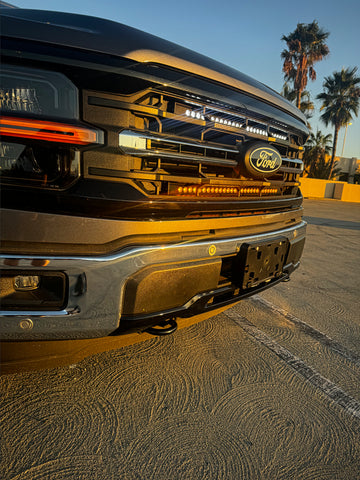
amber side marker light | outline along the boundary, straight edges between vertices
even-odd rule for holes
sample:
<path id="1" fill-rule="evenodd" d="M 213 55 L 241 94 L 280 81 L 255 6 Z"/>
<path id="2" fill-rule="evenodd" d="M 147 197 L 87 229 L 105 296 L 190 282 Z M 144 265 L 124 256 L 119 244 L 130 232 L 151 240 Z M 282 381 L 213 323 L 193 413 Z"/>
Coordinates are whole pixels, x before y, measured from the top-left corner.
<path id="1" fill-rule="evenodd" d="M 54 122 L 29 119 L 23 119 L 11 117 L 0 117 L 0 135 L 9 136 L 63 143 L 82 145 L 87 145 L 95 143 L 103 143 L 100 137 L 102 133 L 92 129 Z"/>

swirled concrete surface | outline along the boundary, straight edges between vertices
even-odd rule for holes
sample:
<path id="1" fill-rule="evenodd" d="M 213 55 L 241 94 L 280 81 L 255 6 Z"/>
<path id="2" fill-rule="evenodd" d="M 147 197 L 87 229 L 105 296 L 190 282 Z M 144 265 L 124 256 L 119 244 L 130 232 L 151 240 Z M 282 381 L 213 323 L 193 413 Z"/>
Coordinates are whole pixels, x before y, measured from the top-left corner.
<path id="1" fill-rule="evenodd" d="M 198 480 L 360 480 L 360 350 L 359 279 L 360 215 L 356 207 L 335 202 L 308 202 L 306 206 L 309 219 L 308 238 L 301 271 L 295 272 L 291 281 L 240 303 L 231 309 L 203 322 L 181 329 L 169 337 L 153 337 L 142 342 L 94 355 L 74 364 L 45 370 L 6 375 L 1 378 L 1 478 L 5 480 L 110 480 L 166 480 L 175 479 Z"/>

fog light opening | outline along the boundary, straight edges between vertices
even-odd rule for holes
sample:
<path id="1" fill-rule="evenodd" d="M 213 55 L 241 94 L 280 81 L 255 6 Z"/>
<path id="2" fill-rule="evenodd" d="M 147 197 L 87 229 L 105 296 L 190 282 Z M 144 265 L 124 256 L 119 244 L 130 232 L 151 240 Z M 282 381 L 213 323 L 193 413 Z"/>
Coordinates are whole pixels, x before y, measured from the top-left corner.
<path id="1" fill-rule="evenodd" d="M 21 275 L 20 276 L 16 276 L 13 283 L 14 285 L 14 289 L 17 291 L 26 291 L 35 290 L 39 288 L 40 284 L 40 277 L 38 276 L 33 275 L 29 276 Z"/>
<path id="2" fill-rule="evenodd" d="M 64 308 L 67 302 L 68 290 L 68 279 L 64 272 L 44 271 L 22 271 L 0 270 L 0 298 L 1 310 L 33 311 L 44 310 L 60 310 Z"/>

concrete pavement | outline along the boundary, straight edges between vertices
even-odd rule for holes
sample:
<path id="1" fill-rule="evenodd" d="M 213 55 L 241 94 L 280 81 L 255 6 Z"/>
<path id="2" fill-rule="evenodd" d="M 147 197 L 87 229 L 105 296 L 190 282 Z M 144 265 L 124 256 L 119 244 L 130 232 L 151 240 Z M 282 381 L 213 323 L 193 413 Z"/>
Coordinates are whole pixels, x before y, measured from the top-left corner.
<path id="1" fill-rule="evenodd" d="M 293 274 L 292 280 L 245 301 L 212 318 L 179 330 L 170 337 L 155 337 L 136 344 L 94 355 L 71 365 L 46 370 L 6 375 L 1 378 L 2 396 L 2 478 L 15 480 L 74 479 L 162 479 L 217 480 L 222 479 L 317 480 L 360 479 L 360 309 L 359 296 L 360 204 L 306 200 L 305 205 L 308 233 L 301 269 Z"/>

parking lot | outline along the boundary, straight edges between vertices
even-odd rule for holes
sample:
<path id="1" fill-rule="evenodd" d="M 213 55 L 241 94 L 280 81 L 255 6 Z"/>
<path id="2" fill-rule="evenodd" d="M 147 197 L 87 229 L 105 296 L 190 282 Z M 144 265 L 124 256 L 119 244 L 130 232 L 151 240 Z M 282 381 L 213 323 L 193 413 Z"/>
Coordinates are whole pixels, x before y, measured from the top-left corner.
<path id="1" fill-rule="evenodd" d="M 135 335 L 112 344 L 109 351 L 94 343 L 95 354 L 82 360 L 79 351 L 70 364 L 43 370 L 13 373 L 1 376 L 2 464 L 1 478 L 10 480 L 81 479 L 157 479 L 218 480 L 222 479 L 317 480 L 360 479 L 360 303 L 359 298 L 360 268 L 360 205 L 332 200 L 305 200 L 305 218 L 308 223 L 307 238 L 301 268 L 294 273 L 291 280 L 244 301 L 211 318 L 195 324 L 188 323 L 169 337 L 143 337 L 145 341 L 134 343 Z"/>

